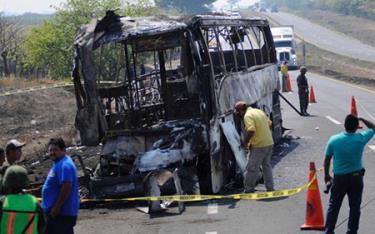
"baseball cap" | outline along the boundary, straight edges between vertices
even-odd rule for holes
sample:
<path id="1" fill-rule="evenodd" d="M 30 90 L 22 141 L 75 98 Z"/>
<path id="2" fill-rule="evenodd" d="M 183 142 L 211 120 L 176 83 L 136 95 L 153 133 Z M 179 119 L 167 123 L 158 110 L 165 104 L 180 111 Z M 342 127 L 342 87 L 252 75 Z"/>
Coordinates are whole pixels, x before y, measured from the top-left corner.
<path id="1" fill-rule="evenodd" d="M 4 151 L 9 152 L 7 151 L 12 150 L 23 147 L 26 144 L 15 139 L 11 139 L 6 145 L 6 150 Z"/>

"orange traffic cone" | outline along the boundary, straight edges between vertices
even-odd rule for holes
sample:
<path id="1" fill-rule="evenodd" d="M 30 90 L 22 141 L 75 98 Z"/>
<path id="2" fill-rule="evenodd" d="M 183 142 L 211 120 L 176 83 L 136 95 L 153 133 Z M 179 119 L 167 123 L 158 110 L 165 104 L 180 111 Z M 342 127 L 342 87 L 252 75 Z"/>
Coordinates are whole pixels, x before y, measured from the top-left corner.
<path id="1" fill-rule="evenodd" d="M 287 92 L 292 92 L 292 84 L 291 81 L 292 83 L 290 76 L 288 72 L 287 79 Z"/>
<path id="2" fill-rule="evenodd" d="M 316 100 L 314 91 L 313 86 L 311 86 L 309 99 L 309 103 L 316 103 Z"/>
<path id="3" fill-rule="evenodd" d="M 351 114 L 357 117 L 358 117 L 358 113 L 357 111 L 355 98 L 356 97 L 352 96 L 351 105 Z M 358 129 L 363 129 L 363 127 L 360 123 L 358 126 Z"/>
<path id="4" fill-rule="evenodd" d="M 356 106 L 356 102 L 354 96 L 352 96 L 351 105 L 351 114 L 355 116 L 358 116 L 358 114 Z"/>
<path id="5" fill-rule="evenodd" d="M 324 230 L 324 219 L 322 205 L 318 183 L 317 178 L 313 179 L 316 174 L 316 170 L 314 162 L 310 162 L 310 166 L 309 181 L 314 180 L 310 186 L 308 187 L 307 196 L 307 201 L 306 214 L 305 223 L 299 228 L 302 230 Z"/>

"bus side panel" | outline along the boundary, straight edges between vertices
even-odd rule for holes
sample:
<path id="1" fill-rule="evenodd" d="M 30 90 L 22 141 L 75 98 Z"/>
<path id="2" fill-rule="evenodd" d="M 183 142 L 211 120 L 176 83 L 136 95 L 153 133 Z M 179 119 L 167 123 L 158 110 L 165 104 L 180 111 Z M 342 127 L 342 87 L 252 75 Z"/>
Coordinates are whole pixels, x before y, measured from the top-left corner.
<path id="1" fill-rule="evenodd" d="M 272 93 L 280 88 L 279 76 L 276 63 L 274 64 L 259 70 L 253 71 L 244 71 L 236 73 L 229 74 L 228 76 L 224 77 L 217 91 L 218 105 L 218 114 L 221 115 L 229 112 L 233 110 L 233 107 L 236 101 L 241 100 L 245 101 L 250 104 L 257 103 L 265 97 L 271 95 L 270 98 L 272 99 Z M 271 113 L 273 108 L 272 105 L 272 101 L 269 100 L 264 108 L 267 114 Z"/>

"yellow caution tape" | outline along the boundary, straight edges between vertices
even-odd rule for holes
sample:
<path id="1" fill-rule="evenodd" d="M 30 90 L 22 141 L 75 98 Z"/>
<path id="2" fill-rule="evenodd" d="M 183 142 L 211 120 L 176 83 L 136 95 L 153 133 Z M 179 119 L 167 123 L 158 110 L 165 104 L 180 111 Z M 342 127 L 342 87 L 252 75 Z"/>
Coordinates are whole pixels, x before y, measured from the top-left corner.
<path id="1" fill-rule="evenodd" d="M 64 83 L 60 84 L 55 84 L 48 86 L 44 85 L 37 87 L 32 87 L 24 89 L 20 89 L 7 91 L 3 93 L 0 93 L 0 97 L 13 95 L 16 94 L 20 94 L 25 93 L 42 90 L 54 88 L 59 88 L 64 87 L 73 86 L 73 83 Z"/>
<path id="2" fill-rule="evenodd" d="M 103 202 L 126 201 L 168 201 L 189 202 L 202 201 L 206 200 L 219 199 L 251 200 L 268 199 L 275 198 L 288 197 L 297 194 L 310 187 L 311 190 L 311 186 L 317 178 L 316 173 L 315 173 L 313 178 L 307 183 L 302 186 L 295 188 L 275 191 L 267 192 L 246 193 L 226 195 L 179 195 L 159 196 L 135 197 L 129 198 L 107 199 L 80 199 L 81 203 L 90 202 Z M 316 171 L 318 172 L 324 170 L 321 168 Z M 41 201 L 41 198 L 38 198 L 38 201 Z"/>
<path id="3" fill-rule="evenodd" d="M 226 195 L 178 195 L 162 196 L 154 197 L 156 196 L 138 197 L 127 198 L 111 199 L 81 199 L 81 203 L 90 202 L 103 202 L 124 201 L 168 201 L 189 202 L 202 201 L 206 200 L 219 199 L 233 199 L 240 200 L 238 199 L 251 200 L 266 199 L 275 198 L 286 197 L 294 195 L 299 193 L 308 188 L 313 183 L 316 178 L 316 173 L 310 182 L 304 185 L 296 188 L 267 192 L 246 193 Z"/>
<path id="4" fill-rule="evenodd" d="M 219 199 L 252 200 L 267 199 L 284 197 L 288 197 L 297 194 L 310 187 L 317 178 L 316 173 L 315 173 L 313 178 L 307 183 L 302 186 L 296 188 L 281 190 L 266 192 L 246 193 L 226 195 L 180 195 L 158 196 L 135 197 L 129 198 L 105 199 L 80 199 L 81 203 L 92 202 L 103 202 L 126 201 L 168 201 L 189 202 L 202 201 L 206 200 Z M 316 171 L 322 171 L 322 168 Z M 41 198 L 38 198 L 38 201 L 41 201 Z"/>

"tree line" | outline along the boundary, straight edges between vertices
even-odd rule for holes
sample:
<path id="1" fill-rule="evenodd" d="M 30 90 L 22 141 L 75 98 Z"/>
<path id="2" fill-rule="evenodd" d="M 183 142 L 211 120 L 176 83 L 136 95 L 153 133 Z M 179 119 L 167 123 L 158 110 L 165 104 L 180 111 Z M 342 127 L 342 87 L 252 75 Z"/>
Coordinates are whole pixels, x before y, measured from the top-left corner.
<path id="1" fill-rule="evenodd" d="M 6 16 L 0 12 L 0 78 L 12 76 L 19 77 L 38 77 L 61 78 L 70 77 L 73 54 L 73 41 L 78 28 L 83 24 L 87 24 L 94 18 L 100 18 L 104 16 L 106 11 L 116 9 L 117 14 L 125 16 L 143 16 L 159 14 L 170 12 L 189 14 L 203 13 L 208 11 L 207 6 L 215 1 L 213 0 L 156 0 L 152 2 L 149 0 L 141 0 L 136 4 L 122 3 L 125 1 L 119 0 L 67 0 L 65 4 L 55 7 L 56 11 L 55 15 L 39 16 L 31 14 L 21 17 L 12 17 Z M 285 6 L 291 9 L 329 9 L 337 12 L 375 19 L 375 0 L 262 0 L 269 5 Z M 228 0 L 228 4 L 233 4 L 238 0 Z"/>
<path id="2" fill-rule="evenodd" d="M 112 10 L 116 9 L 117 14 L 125 16 L 143 16 L 159 14 L 170 12 L 177 14 L 181 13 L 188 14 L 194 14 L 208 11 L 207 5 L 215 1 L 213 0 L 193 0 L 189 1 L 181 0 L 156 0 L 151 2 L 150 0 L 141 0 L 134 4 L 125 3 L 121 0 L 67 0 L 65 4 L 55 7 L 56 13 L 52 15 L 44 16 L 32 14 L 26 14 L 21 17 L 17 16 L 12 17 L 6 16 L 0 12 L 0 78 L 12 76 L 29 78 L 30 77 L 47 77 L 56 79 L 70 77 L 70 73 L 72 69 L 73 51 L 73 41 L 78 28 L 82 25 L 88 23 L 94 18 L 100 18 L 104 16 L 107 10 Z"/>
<path id="3" fill-rule="evenodd" d="M 158 8 L 147 0 L 142 0 L 135 4 L 124 3 L 120 0 L 67 0 L 65 4 L 56 8 L 56 13 L 52 16 L 46 18 L 41 25 L 35 26 L 26 26 L 20 23 L 19 17 L 8 17 L 0 12 L 0 78 L 12 76 L 19 77 L 47 77 L 56 79 L 70 77 L 70 73 L 72 69 L 73 51 L 73 44 L 75 35 L 78 29 L 81 25 L 89 23 L 94 18 L 100 18 L 104 16 L 107 10 L 112 10 L 116 9 L 116 14 L 127 16 L 144 16 L 156 14 L 160 14 Z"/>

